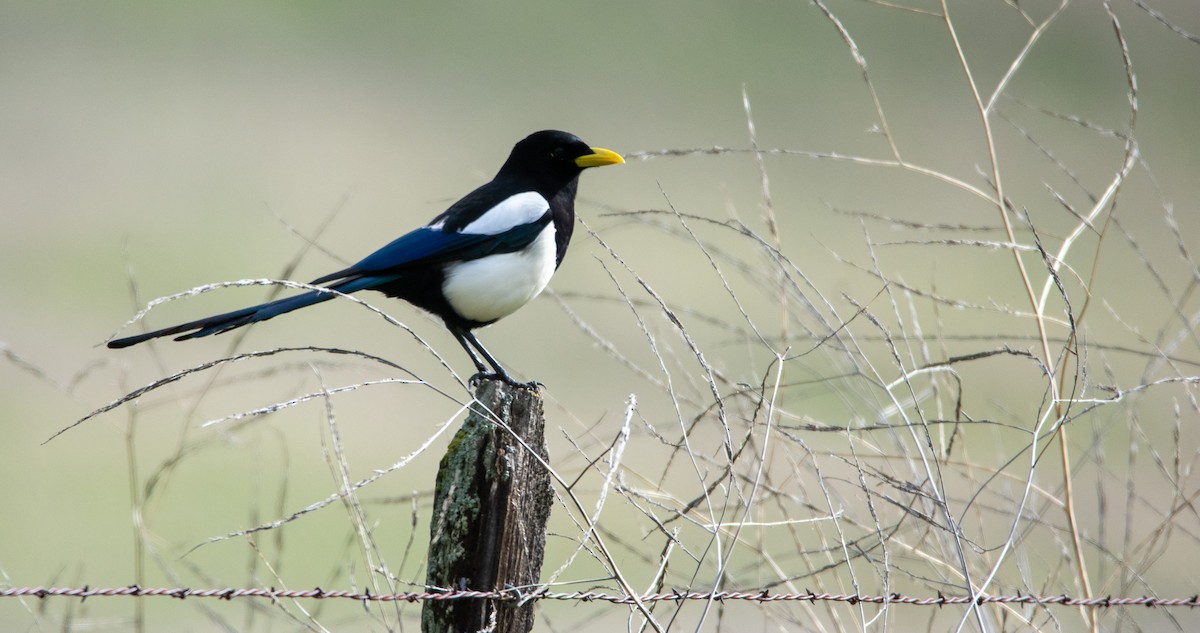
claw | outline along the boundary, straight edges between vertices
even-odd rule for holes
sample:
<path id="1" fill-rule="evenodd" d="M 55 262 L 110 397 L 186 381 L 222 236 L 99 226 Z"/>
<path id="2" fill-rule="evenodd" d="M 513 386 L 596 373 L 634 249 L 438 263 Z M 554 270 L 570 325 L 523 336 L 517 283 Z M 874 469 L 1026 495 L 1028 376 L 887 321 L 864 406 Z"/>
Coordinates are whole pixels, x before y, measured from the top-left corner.
<path id="1" fill-rule="evenodd" d="M 468 387 L 473 388 L 477 387 L 482 380 L 498 380 L 514 388 L 538 391 L 546 385 L 538 381 L 520 382 L 510 377 L 507 373 L 489 372 L 479 372 L 471 376 L 468 382 Z"/>

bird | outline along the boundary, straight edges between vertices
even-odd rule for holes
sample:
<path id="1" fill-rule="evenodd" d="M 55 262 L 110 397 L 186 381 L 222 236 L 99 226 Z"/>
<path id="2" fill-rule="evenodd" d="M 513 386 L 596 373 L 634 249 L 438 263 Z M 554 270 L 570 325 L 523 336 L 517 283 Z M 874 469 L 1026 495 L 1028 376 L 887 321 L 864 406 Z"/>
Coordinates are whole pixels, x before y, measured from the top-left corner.
<path id="1" fill-rule="evenodd" d="M 439 318 L 469 356 L 477 371 L 470 382 L 492 377 L 513 386 L 536 388 L 537 384 L 516 382 L 472 332 L 511 314 L 540 294 L 564 259 L 572 235 L 575 216 L 574 205 L 580 174 L 588 168 L 624 163 L 623 157 L 608 149 L 590 146 L 573 134 L 556 130 L 541 130 L 516 143 L 494 178 L 455 202 L 425 225 L 402 235 L 347 268 L 319 277 L 310 283 L 325 288 L 107 342 L 107 348 L 122 349 L 159 337 L 174 336 L 177 341 L 219 334 L 333 299 L 336 295 L 371 290 L 404 300 Z"/>

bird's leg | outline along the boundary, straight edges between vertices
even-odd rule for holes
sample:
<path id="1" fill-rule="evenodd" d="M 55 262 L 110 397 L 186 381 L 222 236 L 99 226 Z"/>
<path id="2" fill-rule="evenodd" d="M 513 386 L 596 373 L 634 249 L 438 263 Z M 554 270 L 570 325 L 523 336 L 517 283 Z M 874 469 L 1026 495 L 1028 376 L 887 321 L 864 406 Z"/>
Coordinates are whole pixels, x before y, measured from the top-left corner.
<path id="1" fill-rule="evenodd" d="M 478 357 L 475 352 L 468 343 L 466 337 L 468 333 L 455 327 L 449 327 L 450 331 L 457 341 L 467 353 L 477 370 L 478 374 L 485 374 L 489 370 Z"/>
<path id="2" fill-rule="evenodd" d="M 452 332 L 466 350 L 480 372 L 471 378 L 471 384 L 482 378 L 496 378 L 512 386 L 530 389 L 536 389 L 542 385 L 538 382 L 522 383 L 512 378 L 469 330 L 452 329 Z M 494 372 L 489 372 L 471 348 L 473 346 L 491 366 Z"/>

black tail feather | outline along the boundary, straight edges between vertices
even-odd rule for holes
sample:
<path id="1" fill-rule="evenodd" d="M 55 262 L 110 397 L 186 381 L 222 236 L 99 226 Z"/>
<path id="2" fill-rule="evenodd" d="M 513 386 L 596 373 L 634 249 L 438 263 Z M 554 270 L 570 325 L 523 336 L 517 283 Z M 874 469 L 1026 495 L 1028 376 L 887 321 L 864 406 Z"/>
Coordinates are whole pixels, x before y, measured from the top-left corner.
<path id="1" fill-rule="evenodd" d="M 331 299 L 337 295 L 332 293 L 312 291 L 304 294 L 217 315 L 137 335 L 107 341 L 107 347 L 117 349 L 129 347 L 155 338 L 178 335 L 174 340 L 183 340 L 221 333 L 253 323 L 266 320 L 291 311 Z"/>

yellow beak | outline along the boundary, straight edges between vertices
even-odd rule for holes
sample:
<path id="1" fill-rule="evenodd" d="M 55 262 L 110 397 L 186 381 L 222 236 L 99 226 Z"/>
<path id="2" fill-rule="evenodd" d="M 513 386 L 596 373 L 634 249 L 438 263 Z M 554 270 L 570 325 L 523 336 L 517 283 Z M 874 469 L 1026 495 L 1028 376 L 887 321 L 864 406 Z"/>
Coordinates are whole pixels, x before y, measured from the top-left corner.
<path id="1" fill-rule="evenodd" d="M 581 156 L 575 159 L 576 166 L 583 168 L 625 163 L 624 159 L 618 154 L 605 148 L 591 148 L 592 153 Z"/>

